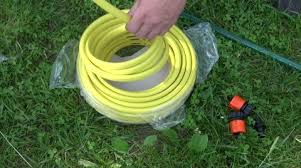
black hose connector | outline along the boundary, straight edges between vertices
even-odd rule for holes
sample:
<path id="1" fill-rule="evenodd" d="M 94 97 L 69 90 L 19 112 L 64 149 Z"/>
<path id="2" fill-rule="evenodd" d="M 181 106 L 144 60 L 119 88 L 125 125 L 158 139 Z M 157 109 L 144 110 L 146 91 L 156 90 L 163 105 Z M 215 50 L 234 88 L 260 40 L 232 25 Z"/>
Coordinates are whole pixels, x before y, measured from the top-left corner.
<path id="1" fill-rule="evenodd" d="M 231 111 L 228 116 L 228 121 L 239 120 L 244 120 L 245 118 L 245 114 L 241 112 L 239 112 Z"/>
<path id="2" fill-rule="evenodd" d="M 246 103 L 246 105 L 245 103 L 241 109 L 241 112 L 244 113 L 245 117 L 246 117 L 250 116 L 252 112 L 256 109 L 256 107 L 250 104 Z"/>
<path id="3" fill-rule="evenodd" d="M 266 126 L 262 120 L 258 117 L 256 118 L 255 119 L 254 129 L 257 131 L 259 137 L 262 138 L 266 137 L 265 136 Z"/>

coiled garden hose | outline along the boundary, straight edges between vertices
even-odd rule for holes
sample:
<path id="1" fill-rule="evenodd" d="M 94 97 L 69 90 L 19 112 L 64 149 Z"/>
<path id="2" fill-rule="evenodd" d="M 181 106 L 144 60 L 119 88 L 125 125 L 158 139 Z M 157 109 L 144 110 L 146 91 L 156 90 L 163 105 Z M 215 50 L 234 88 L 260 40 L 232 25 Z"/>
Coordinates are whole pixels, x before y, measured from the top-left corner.
<path id="1" fill-rule="evenodd" d="M 195 83 L 197 70 L 197 63 L 195 50 L 186 35 L 174 25 L 167 34 L 162 37 L 157 37 L 151 41 L 143 39 L 138 39 L 132 34 L 126 31 L 125 27 L 130 18 L 125 11 L 121 11 L 113 6 L 105 0 L 95 0 L 93 1 L 109 13 L 101 17 L 88 26 L 81 38 L 79 48 L 79 53 L 77 61 L 77 66 L 78 80 L 83 94 L 87 102 L 99 112 L 108 117 L 119 122 L 130 123 L 150 123 L 165 117 L 172 113 L 181 107 L 191 92 Z M 109 81 L 127 82 L 131 82 L 144 79 L 160 71 L 168 62 L 170 66 L 169 74 L 164 81 L 150 89 L 139 91 L 128 91 L 112 86 Z M 118 50 L 131 45 L 139 45 L 148 46 L 148 50 L 138 57 L 125 62 L 109 62 L 112 57 Z"/>

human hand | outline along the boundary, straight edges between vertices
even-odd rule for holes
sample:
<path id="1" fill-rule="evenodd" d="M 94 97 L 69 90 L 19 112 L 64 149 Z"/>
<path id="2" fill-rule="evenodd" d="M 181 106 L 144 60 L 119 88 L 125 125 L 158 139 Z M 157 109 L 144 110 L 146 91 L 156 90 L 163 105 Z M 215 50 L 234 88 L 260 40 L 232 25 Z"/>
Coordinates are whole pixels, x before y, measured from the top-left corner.
<path id="1" fill-rule="evenodd" d="M 158 35 L 164 35 L 176 22 L 184 8 L 187 0 L 136 0 L 135 4 L 131 9 L 129 13 L 131 19 L 127 25 L 127 31 L 134 33 L 137 37 L 142 38 L 152 39 Z"/>

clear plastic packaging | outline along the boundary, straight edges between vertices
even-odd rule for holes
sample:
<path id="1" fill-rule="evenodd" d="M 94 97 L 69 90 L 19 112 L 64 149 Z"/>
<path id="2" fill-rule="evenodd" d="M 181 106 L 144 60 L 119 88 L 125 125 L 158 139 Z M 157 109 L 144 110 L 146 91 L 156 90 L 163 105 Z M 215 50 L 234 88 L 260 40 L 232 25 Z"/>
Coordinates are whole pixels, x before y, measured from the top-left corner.
<path id="1" fill-rule="evenodd" d="M 3 62 L 8 61 L 10 59 L 4 55 L 0 53 L 0 63 Z"/>
<path id="2" fill-rule="evenodd" d="M 53 65 L 51 75 L 50 81 L 50 85 L 49 85 L 51 89 L 60 88 L 78 88 L 79 86 L 77 81 L 76 72 L 76 61 L 78 53 L 78 51 L 79 41 L 77 40 L 72 39 L 65 44 L 59 53 Z"/>
<path id="3" fill-rule="evenodd" d="M 212 69 L 214 65 L 218 60 L 219 58 L 217 46 L 216 38 L 213 32 L 209 23 L 201 23 L 192 27 L 185 31 L 187 36 L 188 36 L 192 43 L 197 53 L 198 59 L 198 63 L 199 67 L 198 72 L 198 76 L 197 82 L 198 84 L 205 80 Z"/>
<path id="4" fill-rule="evenodd" d="M 78 40 L 69 40 L 59 53 L 53 65 L 50 81 L 50 89 L 61 88 L 77 88 L 81 89 L 81 95 L 88 101 L 96 102 L 91 95 L 81 88 L 77 80 L 76 60 L 78 53 Z M 190 39 L 197 53 L 198 68 L 196 84 L 199 84 L 205 80 L 212 68 L 219 58 L 215 36 L 211 28 L 209 23 L 201 23 L 194 26 L 185 31 L 186 34 Z M 185 103 L 191 92 L 190 90 L 184 95 L 182 100 L 171 105 L 167 103 L 159 109 L 167 108 L 167 116 L 163 115 L 140 116 L 151 124 L 154 129 L 160 130 L 174 126 L 182 122 L 185 118 Z M 135 82 L 127 83 L 116 82 L 110 81 L 110 84 L 119 88 L 132 91 L 139 90 L 144 90 L 152 87 L 158 84 L 165 79 L 169 71 L 169 64 L 167 64 L 161 71 L 144 80 Z M 137 57 L 147 49 L 143 48 L 131 56 L 116 56 L 110 61 L 117 62 L 125 61 Z M 95 105 L 90 104 L 96 109 L 100 109 L 95 106 L 101 106 L 106 112 L 102 111 L 103 114 L 110 115 L 110 109 L 105 107 L 100 103 L 92 103 Z"/>

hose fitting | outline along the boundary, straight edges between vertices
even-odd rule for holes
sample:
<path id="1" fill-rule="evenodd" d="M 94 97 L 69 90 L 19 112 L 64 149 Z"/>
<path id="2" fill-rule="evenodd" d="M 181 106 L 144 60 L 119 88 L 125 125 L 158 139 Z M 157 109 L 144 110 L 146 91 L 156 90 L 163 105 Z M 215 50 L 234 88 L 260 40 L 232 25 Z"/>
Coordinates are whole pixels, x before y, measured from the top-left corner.
<path id="1" fill-rule="evenodd" d="M 253 114 L 253 111 L 257 108 L 251 104 L 250 104 L 245 100 L 239 96 L 238 97 L 237 95 L 233 97 L 228 106 L 231 110 L 228 116 L 229 126 L 230 131 L 232 135 L 238 135 L 246 133 L 246 119 Z M 258 133 L 258 136 L 261 137 L 261 138 L 265 136 L 265 131 L 266 127 L 262 120 L 258 117 L 255 118 L 255 123 L 253 127 Z"/>

